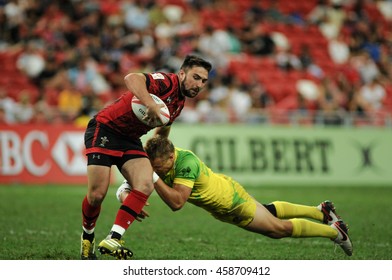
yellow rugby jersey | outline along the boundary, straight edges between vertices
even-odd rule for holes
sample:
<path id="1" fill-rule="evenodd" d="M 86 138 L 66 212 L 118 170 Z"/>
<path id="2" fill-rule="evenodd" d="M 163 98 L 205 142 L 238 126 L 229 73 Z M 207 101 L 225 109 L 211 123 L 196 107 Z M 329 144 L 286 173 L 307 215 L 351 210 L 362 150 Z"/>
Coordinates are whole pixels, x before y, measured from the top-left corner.
<path id="1" fill-rule="evenodd" d="M 191 151 L 175 147 L 175 162 L 173 167 L 165 176 L 164 181 L 168 186 L 172 187 L 174 183 L 184 185 L 193 189 L 188 200 L 188 202 L 203 208 L 213 214 L 224 214 L 246 201 L 242 197 L 236 190 L 234 185 L 235 183 L 232 179 L 222 174 L 215 173 Z"/>

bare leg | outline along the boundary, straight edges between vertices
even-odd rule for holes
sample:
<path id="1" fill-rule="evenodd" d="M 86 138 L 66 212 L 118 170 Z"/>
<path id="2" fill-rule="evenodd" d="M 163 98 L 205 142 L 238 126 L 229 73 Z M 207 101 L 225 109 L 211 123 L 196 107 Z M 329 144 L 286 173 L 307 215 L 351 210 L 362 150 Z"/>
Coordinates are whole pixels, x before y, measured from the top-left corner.
<path id="1" fill-rule="evenodd" d="M 110 168 L 105 166 L 89 165 L 87 169 L 88 177 L 88 188 L 87 193 L 83 201 L 82 206 L 83 228 L 84 232 L 88 234 L 93 234 L 97 219 L 100 213 L 100 208 L 108 190 L 109 183 L 110 179 Z M 90 239 L 94 238 L 90 235 Z"/>
<path id="2" fill-rule="evenodd" d="M 322 224 L 303 219 L 282 220 L 274 216 L 262 205 L 258 203 L 254 219 L 245 229 L 254 232 L 262 234 L 271 238 L 298 237 L 324 237 L 334 239 L 337 237 L 338 233 L 335 229 L 327 225 Z"/>
<path id="3" fill-rule="evenodd" d="M 123 166 L 121 170 L 122 173 L 132 187 L 132 189 L 128 196 L 124 199 L 116 217 L 111 233 L 112 238 L 120 239 L 125 232 L 141 212 L 154 188 L 152 180 L 152 175 L 153 171 L 150 162 L 147 158 L 138 158 L 127 161 Z"/>

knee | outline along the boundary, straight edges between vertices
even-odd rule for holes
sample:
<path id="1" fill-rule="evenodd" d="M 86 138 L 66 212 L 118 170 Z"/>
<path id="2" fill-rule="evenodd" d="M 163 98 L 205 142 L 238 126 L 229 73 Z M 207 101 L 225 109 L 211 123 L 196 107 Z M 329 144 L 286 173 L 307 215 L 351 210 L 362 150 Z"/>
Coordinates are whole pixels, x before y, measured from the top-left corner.
<path id="1" fill-rule="evenodd" d="M 106 195 L 106 192 L 102 191 L 98 189 L 97 189 L 90 191 L 87 196 L 88 201 L 90 205 L 94 206 L 98 206 L 101 205 Z"/>
<path id="2" fill-rule="evenodd" d="M 286 220 L 281 220 L 280 226 L 278 231 L 279 231 L 280 238 L 289 237 L 292 235 L 292 229 L 293 231 L 292 223 L 290 221 Z"/>
<path id="3" fill-rule="evenodd" d="M 142 181 L 138 184 L 134 184 L 136 185 L 132 188 L 147 195 L 149 195 L 153 192 L 154 188 L 154 186 L 152 182 L 152 180 L 147 179 Z"/>
<path id="4" fill-rule="evenodd" d="M 266 233 L 267 236 L 274 239 L 279 239 L 287 237 L 290 237 L 292 234 L 292 224 L 288 221 L 284 220 L 280 220 L 280 221 L 274 224 L 271 228 L 271 230 Z"/>

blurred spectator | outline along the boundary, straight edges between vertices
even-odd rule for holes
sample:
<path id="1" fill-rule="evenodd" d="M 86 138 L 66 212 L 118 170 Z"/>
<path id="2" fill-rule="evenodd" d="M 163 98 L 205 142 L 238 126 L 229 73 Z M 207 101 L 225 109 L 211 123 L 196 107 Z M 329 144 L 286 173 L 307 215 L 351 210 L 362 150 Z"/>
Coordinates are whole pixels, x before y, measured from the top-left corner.
<path id="1" fill-rule="evenodd" d="M 342 6 L 342 1 L 338 0 L 319 0 L 314 8 L 308 13 L 307 18 L 308 22 L 315 25 L 319 26 L 321 33 L 328 39 L 335 38 L 337 34 L 339 34 L 344 22 L 346 18 L 346 14 Z"/>
<path id="2" fill-rule="evenodd" d="M 76 90 L 83 91 L 91 87 L 97 95 L 107 92 L 111 88 L 102 75 L 98 71 L 97 64 L 92 58 L 86 57 L 81 57 L 75 59 L 79 59 L 78 60 L 76 65 L 68 70 L 68 75 L 69 79 Z"/>
<path id="3" fill-rule="evenodd" d="M 274 104 L 274 100 L 273 100 L 265 87 L 262 83 L 255 83 L 249 86 L 249 94 L 252 101 L 252 108 L 261 111 L 268 108 Z"/>
<path id="4" fill-rule="evenodd" d="M 382 76 L 382 78 L 385 82 L 386 83 L 392 84 L 392 31 L 390 38 L 391 36 L 389 43 L 383 45 L 381 49 L 380 60 L 378 64 L 379 69 Z"/>
<path id="5" fill-rule="evenodd" d="M 270 35 L 273 41 L 275 46 L 275 50 L 280 49 L 287 50 L 291 47 L 290 44 L 290 43 L 286 35 L 281 32 L 279 32 L 273 31 L 275 32 L 271 32 Z"/>
<path id="6" fill-rule="evenodd" d="M 248 20 L 255 23 L 255 24 L 264 20 L 264 17 L 265 11 L 261 5 L 261 2 L 258 0 L 252 0 L 251 3 L 245 12 L 245 17 L 249 19 Z"/>
<path id="7" fill-rule="evenodd" d="M 283 23 L 286 22 L 286 16 L 282 13 L 278 7 L 278 5 L 277 1 L 273 0 L 270 0 L 268 4 L 268 6 L 264 11 L 264 19 L 268 21 L 279 23 L 279 22 Z"/>
<path id="8" fill-rule="evenodd" d="M 369 19 L 368 14 L 366 8 L 366 4 L 367 0 L 357 0 L 355 1 L 354 1 L 350 9 L 352 14 L 353 14 L 354 19 L 357 21 L 366 20 L 364 21 L 369 22 Z"/>
<path id="9" fill-rule="evenodd" d="M 223 102 L 228 98 L 229 92 L 228 84 L 231 83 L 231 77 L 220 75 L 222 76 L 216 77 L 218 78 L 213 79 L 209 85 L 210 88 L 209 93 L 209 98 L 208 98 L 212 104 L 217 104 Z"/>
<path id="10" fill-rule="evenodd" d="M 360 75 L 362 82 L 365 84 L 370 82 L 380 75 L 380 72 L 377 65 L 367 52 L 361 52 L 361 53 L 351 58 L 351 63 L 356 70 L 357 70 Z"/>
<path id="11" fill-rule="evenodd" d="M 197 103 L 195 107 L 196 111 L 197 112 L 199 116 L 198 120 L 201 122 L 210 123 L 227 123 L 229 120 L 229 113 L 227 109 L 227 104 L 226 100 L 222 100 L 222 102 L 214 103 L 210 102 L 212 101 L 208 99 L 208 96 L 204 96 L 204 98 L 200 99 Z"/>
<path id="12" fill-rule="evenodd" d="M 8 43 L 8 37 L 7 22 L 7 18 L 4 9 L 4 7 L 0 5 L 0 50 L 4 49 L 7 47 Z"/>
<path id="13" fill-rule="evenodd" d="M 244 51 L 248 52 L 251 54 L 264 56 L 273 54 L 275 50 L 275 44 L 269 32 L 268 33 L 263 25 L 253 25 L 247 27 L 244 31 L 241 39 L 244 45 Z"/>
<path id="14" fill-rule="evenodd" d="M 309 65 L 306 70 L 307 73 L 314 78 L 320 80 L 318 79 L 322 79 L 325 75 L 325 74 L 322 68 L 318 65 L 314 63 L 310 65 Z"/>
<path id="15" fill-rule="evenodd" d="M 49 113 L 42 108 L 37 104 L 34 106 L 34 110 L 33 115 L 30 121 L 30 124 L 32 124 L 36 125 L 52 123 L 54 119 L 52 119 L 49 115 Z"/>
<path id="16" fill-rule="evenodd" d="M 355 21 L 352 23 L 352 27 L 350 33 L 350 38 L 349 42 L 350 52 L 354 54 L 358 54 L 358 53 L 362 52 L 364 46 L 369 39 L 370 37 L 370 29 L 369 22 L 368 22 L 364 20 L 359 20 L 361 21 Z"/>
<path id="17" fill-rule="evenodd" d="M 319 25 L 319 29 L 321 33 L 326 39 L 330 40 L 337 37 L 340 31 L 340 27 L 335 24 L 330 17 L 326 16 L 325 16 L 318 25 Z"/>
<path id="18" fill-rule="evenodd" d="M 60 67 L 55 61 L 53 57 L 48 57 L 46 60 L 45 67 L 35 79 L 35 81 L 38 87 L 41 88 L 50 83 L 50 82 L 55 76 L 60 69 L 58 68 Z"/>
<path id="19" fill-rule="evenodd" d="M 274 58 L 278 67 L 284 71 L 299 70 L 303 67 L 300 60 L 297 55 L 294 54 L 290 48 L 286 50 L 282 48 L 277 48 L 277 50 L 274 56 Z"/>
<path id="20" fill-rule="evenodd" d="M 302 27 L 306 26 L 307 22 L 306 21 L 306 15 L 304 15 L 303 11 L 302 11 L 298 8 L 292 11 L 291 11 L 287 17 L 287 23 L 293 25 L 301 26 Z"/>
<path id="21" fill-rule="evenodd" d="M 17 59 L 16 64 L 18 69 L 27 75 L 29 78 L 34 79 L 38 77 L 44 69 L 45 65 L 45 61 L 37 45 L 32 41 L 25 44 L 22 52 Z"/>
<path id="22" fill-rule="evenodd" d="M 213 51 L 213 35 L 214 29 L 211 25 L 207 25 L 205 28 L 204 32 L 200 35 L 200 37 L 198 41 L 198 48 L 199 50 L 207 55 L 208 55 L 210 54 L 208 53 Z"/>
<path id="23" fill-rule="evenodd" d="M 323 122 L 325 124 L 334 124 L 332 125 L 342 124 L 343 121 L 342 116 L 342 112 L 346 106 L 348 101 L 345 95 L 334 81 L 330 77 L 325 77 L 320 85 L 320 89 L 318 99 L 318 104 L 319 108 L 322 112 Z"/>
<path id="24" fill-rule="evenodd" d="M 312 10 L 308 13 L 307 18 L 310 24 L 314 24 L 318 25 L 319 24 L 324 20 L 327 15 L 328 5 L 328 1 L 330 0 L 318 0 L 317 3 Z"/>
<path id="25" fill-rule="evenodd" d="M 228 62 L 230 54 L 239 53 L 241 49 L 241 44 L 238 37 L 234 32 L 232 28 L 230 28 L 227 30 L 219 29 L 215 29 L 211 26 L 206 26 L 205 33 L 200 36 L 197 46 L 199 51 L 208 57 L 213 61 L 214 67 L 227 67 Z"/>
<path id="26" fill-rule="evenodd" d="M 241 52 L 242 50 L 241 41 L 240 43 L 239 37 L 235 29 L 231 27 L 228 27 L 226 31 L 227 32 L 226 35 L 228 38 L 228 44 L 227 44 L 229 47 L 227 52 L 230 54 L 237 54 Z"/>
<path id="27" fill-rule="evenodd" d="M 184 14 L 184 12 L 183 8 L 177 5 L 168 4 L 163 7 L 163 13 L 164 15 L 169 21 L 174 23 L 175 24 L 181 23 L 180 22 Z"/>
<path id="28" fill-rule="evenodd" d="M 0 105 L 0 125 L 5 125 L 9 124 L 9 123 L 6 118 L 6 115 L 5 110 L 1 104 Z"/>
<path id="29" fill-rule="evenodd" d="M 300 61 L 303 69 L 307 69 L 310 65 L 314 64 L 314 60 L 312 55 L 308 44 L 301 44 L 300 49 L 298 54 L 298 58 Z"/>
<path id="30" fill-rule="evenodd" d="M 384 16 L 386 20 L 391 21 L 392 21 L 392 1 L 388 0 L 379 0 L 381 1 L 376 1 L 377 8 L 379 9 L 380 13 Z"/>
<path id="31" fill-rule="evenodd" d="M 2 111 L 2 118 L 3 122 L 10 124 L 14 123 L 16 121 L 15 118 L 15 109 L 16 103 L 14 99 L 8 96 L 8 94 L 6 89 L 2 87 L 0 87 L 0 107 Z"/>
<path id="32" fill-rule="evenodd" d="M 101 100 L 96 96 L 92 90 L 87 90 L 82 93 L 81 102 L 82 100 L 82 102 L 81 106 L 75 118 L 73 123 L 77 126 L 80 127 L 87 127 L 87 125 L 90 119 L 102 108 L 104 104 L 102 104 Z"/>
<path id="33" fill-rule="evenodd" d="M 301 97 L 300 100 L 303 100 L 303 104 L 309 103 L 313 103 L 320 98 L 320 89 L 316 82 L 312 80 L 308 79 L 299 79 L 296 83 L 296 89 L 298 93 Z"/>
<path id="34" fill-rule="evenodd" d="M 10 0 L 4 7 L 4 13 L 6 17 L 6 26 L 5 26 L 7 30 L 9 35 L 8 38 L 12 44 L 19 43 L 20 37 L 20 32 L 19 25 L 22 23 L 23 19 L 23 12 L 21 4 L 20 6 L 17 0 Z"/>
<path id="35" fill-rule="evenodd" d="M 363 85 L 359 90 L 357 94 L 356 102 L 358 107 L 360 107 L 363 112 L 367 113 L 371 113 L 376 112 L 382 109 L 383 105 L 383 101 L 385 97 L 386 93 L 384 87 L 379 83 L 378 79 L 374 78 L 373 80 Z"/>
<path id="36" fill-rule="evenodd" d="M 74 120 L 76 118 L 82 107 L 82 95 L 80 91 L 73 87 L 69 80 L 64 79 L 62 85 L 62 89 L 59 94 L 58 99 L 58 108 L 62 115 L 65 121 L 69 122 Z M 88 87 L 86 87 L 82 90 L 88 90 Z"/>
<path id="37" fill-rule="evenodd" d="M 133 1 L 125 1 L 122 6 L 122 10 L 124 17 L 124 22 L 126 27 L 130 30 L 141 31 L 145 30 L 149 27 L 150 23 L 150 19 L 149 12 L 147 5 L 148 1 L 137 0 Z"/>
<path id="38" fill-rule="evenodd" d="M 339 33 L 339 35 L 335 38 L 329 40 L 328 45 L 328 51 L 329 55 L 334 63 L 338 65 L 347 63 L 350 57 L 350 50 L 344 38 L 344 37 L 343 33 Z"/>
<path id="39" fill-rule="evenodd" d="M 361 45 L 361 50 L 366 51 L 372 59 L 374 61 L 377 63 L 380 61 L 381 49 L 381 45 L 384 40 L 381 29 L 380 30 L 380 25 L 372 23 L 369 23 L 369 33 L 367 38 L 365 42 L 364 40 L 362 47 Z"/>
<path id="40" fill-rule="evenodd" d="M 153 28 L 159 24 L 165 22 L 167 19 L 163 11 L 164 5 L 165 7 L 164 2 L 158 1 L 157 1 L 150 7 L 149 12 L 149 20 L 152 28 Z"/>
<path id="41" fill-rule="evenodd" d="M 33 116 L 30 122 L 32 124 L 43 124 L 47 123 L 54 124 L 61 124 L 66 123 L 63 118 L 60 111 L 57 107 L 52 106 L 49 104 L 47 102 L 44 98 L 40 98 L 34 105 L 34 111 Z"/>
<path id="42" fill-rule="evenodd" d="M 246 120 L 247 114 L 250 110 L 252 106 L 252 101 L 250 96 L 246 89 L 245 85 L 242 85 L 238 79 L 235 77 L 229 85 L 229 93 L 227 98 L 228 104 L 228 111 L 230 115 L 230 122 L 243 122 Z"/>
<path id="43" fill-rule="evenodd" d="M 29 123 L 33 117 L 34 113 L 34 106 L 31 101 L 30 97 L 31 93 L 27 90 L 23 90 L 19 95 L 19 99 L 15 109 L 15 117 L 19 124 L 20 123 Z"/>

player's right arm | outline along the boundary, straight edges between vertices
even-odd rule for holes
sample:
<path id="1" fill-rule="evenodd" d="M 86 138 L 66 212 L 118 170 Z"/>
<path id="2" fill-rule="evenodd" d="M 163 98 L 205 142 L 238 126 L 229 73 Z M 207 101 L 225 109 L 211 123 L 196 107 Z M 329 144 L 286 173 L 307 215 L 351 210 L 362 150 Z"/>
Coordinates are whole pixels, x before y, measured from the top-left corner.
<path id="1" fill-rule="evenodd" d="M 164 105 L 159 105 L 155 103 L 155 102 L 150 95 L 147 89 L 146 82 L 146 76 L 142 73 L 130 73 L 125 76 L 124 80 L 125 84 L 129 91 L 130 91 L 147 107 L 146 114 L 147 115 L 143 118 L 150 123 L 162 122 L 160 115 L 160 109 Z"/>
<path id="2" fill-rule="evenodd" d="M 178 184 L 174 183 L 172 187 L 169 187 L 163 180 L 159 178 L 154 184 L 155 188 L 156 191 L 162 200 L 174 211 L 180 210 L 186 202 L 190 195 L 191 194 L 192 188 L 189 187 L 181 184 Z"/>

